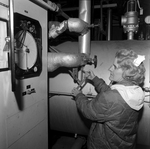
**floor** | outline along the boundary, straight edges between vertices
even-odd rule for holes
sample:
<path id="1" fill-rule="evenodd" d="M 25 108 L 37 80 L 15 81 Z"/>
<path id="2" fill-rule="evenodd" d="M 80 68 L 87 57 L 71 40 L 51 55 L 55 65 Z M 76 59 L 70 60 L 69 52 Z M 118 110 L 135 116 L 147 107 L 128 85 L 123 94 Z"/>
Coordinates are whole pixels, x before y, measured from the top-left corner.
<path id="1" fill-rule="evenodd" d="M 74 149 L 74 147 L 73 147 L 76 141 L 76 139 L 74 135 L 73 134 L 65 133 L 63 131 L 63 133 L 56 131 L 52 131 L 50 137 L 51 141 L 50 139 L 50 149 Z M 81 141 L 84 142 L 82 146 L 82 149 L 86 149 L 86 137 L 84 136 L 80 136 L 85 139 L 83 140 L 85 141 Z"/>
<path id="2" fill-rule="evenodd" d="M 50 145 L 50 149 L 74 149 L 74 147 L 73 147 L 75 143 L 76 139 L 73 135 L 74 134 L 62 133 L 56 131 L 52 131 L 50 137 L 51 135 L 50 140 L 51 138 Z M 142 145 L 140 145 L 138 144 L 136 149 L 150 149 L 150 147 Z M 81 149 L 86 149 L 86 144 L 85 142 L 84 145 L 83 144 Z"/>

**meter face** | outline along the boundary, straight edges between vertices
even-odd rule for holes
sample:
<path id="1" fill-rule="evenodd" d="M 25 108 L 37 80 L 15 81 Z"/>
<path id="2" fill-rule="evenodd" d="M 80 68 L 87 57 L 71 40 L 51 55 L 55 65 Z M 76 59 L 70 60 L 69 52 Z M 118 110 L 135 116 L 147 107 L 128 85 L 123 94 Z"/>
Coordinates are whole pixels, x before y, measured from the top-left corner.
<path id="1" fill-rule="evenodd" d="M 16 36 L 17 42 L 19 42 L 19 43 L 23 42 L 21 47 L 21 44 L 20 47 L 17 48 L 16 46 L 15 57 L 16 63 L 18 66 L 19 67 L 24 70 L 26 70 L 30 69 L 35 65 L 37 58 L 37 51 L 38 51 L 36 43 L 32 35 L 27 31 L 25 33 L 24 41 L 18 37 L 21 34 L 23 34 L 23 30 L 22 32 L 20 31 Z"/>
<path id="2" fill-rule="evenodd" d="M 145 19 L 145 23 L 148 24 L 150 24 L 150 16 L 147 16 Z"/>
<path id="3" fill-rule="evenodd" d="M 14 39 L 15 37 L 15 44 L 14 42 L 15 48 L 15 57 L 16 71 L 15 69 L 16 74 L 16 78 L 19 79 L 29 78 L 32 77 L 39 76 L 42 70 L 42 32 L 41 27 L 38 21 L 33 19 L 26 16 L 20 15 L 22 14 L 15 13 L 15 34 Z"/>
<path id="4" fill-rule="evenodd" d="M 8 45 L 9 41 L 7 41 L 7 33 L 8 25 L 7 20 L 0 18 L 0 71 L 8 70 L 8 50 L 9 52 Z"/>

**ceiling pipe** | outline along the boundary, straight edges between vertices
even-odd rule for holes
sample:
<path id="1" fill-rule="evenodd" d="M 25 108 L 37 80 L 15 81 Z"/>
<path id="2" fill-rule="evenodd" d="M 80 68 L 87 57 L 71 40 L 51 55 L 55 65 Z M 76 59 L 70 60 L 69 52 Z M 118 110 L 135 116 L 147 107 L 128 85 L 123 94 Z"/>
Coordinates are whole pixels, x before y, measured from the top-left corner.
<path id="1" fill-rule="evenodd" d="M 102 8 L 103 4 L 103 1 L 105 0 L 101 0 L 100 5 L 101 5 L 100 10 L 100 22 L 101 26 L 100 24 L 100 30 L 103 30 L 103 6 Z M 103 35 L 100 31 L 99 33 L 101 41 L 103 39 Z M 99 38 L 98 37 L 98 39 L 99 39 Z"/>
<path id="2" fill-rule="evenodd" d="M 79 10 L 79 7 L 74 7 L 70 8 L 63 8 L 62 10 L 66 12 L 67 11 L 74 11 Z M 117 4 L 115 3 L 113 4 L 105 4 L 102 6 L 104 8 L 112 8 L 117 7 Z M 101 8 L 101 6 L 102 5 L 94 5 L 94 9 L 98 9 Z"/>
<path id="3" fill-rule="evenodd" d="M 40 0 L 31 0 L 31 1 L 40 6 L 44 8 L 45 9 L 49 9 L 47 10 L 53 11 L 58 13 L 65 18 L 68 19 L 70 18 L 67 14 L 63 12 L 61 8 L 57 5 L 49 0 L 47 2 Z"/>
<path id="4" fill-rule="evenodd" d="M 108 8 L 107 13 L 107 38 L 106 36 L 107 41 L 110 41 L 111 39 L 111 32 L 112 26 L 111 28 L 112 20 L 112 9 Z"/>
<path id="5" fill-rule="evenodd" d="M 91 24 L 91 0 L 79 0 L 79 18 L 88 23 L 89 24 Z M 90 35 L 91 33 L 89 29 L 89 32 L 86 34 L 82 36 L 79 36 L 79 53 L 83 53 L 89 55 L 90 55 L 91 51 L 91 42 Z"/>

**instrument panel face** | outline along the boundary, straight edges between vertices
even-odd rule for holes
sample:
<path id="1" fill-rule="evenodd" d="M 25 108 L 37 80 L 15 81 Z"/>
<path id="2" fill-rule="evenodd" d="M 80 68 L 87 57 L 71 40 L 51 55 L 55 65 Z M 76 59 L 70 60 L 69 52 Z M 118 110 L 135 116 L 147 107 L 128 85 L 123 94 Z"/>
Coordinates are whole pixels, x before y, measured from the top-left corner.
<path id="1" fill-rule="evenodd" d="M 39 76 L 42 70 L 42 32 L 41 27 L 38 21 L 23 15 L 18 13 L 15 13 L 14 16 L 14 38 L 15 58 L 15 74 L 17 79 L 23 79 L 32 77 Z"/>
<path id="2" fill-rule="evenodd" d="M 9 51 L 8 46 L 9 48 L 8 44 L 9 46 L 8 42 L 9 44 L 8 31 L 8 21 L 5 19 L 0 17 L 0 72 L 2 71 L 9 70 L 9 61 L 8 56 L 9 58 L 8 51 Z"/>

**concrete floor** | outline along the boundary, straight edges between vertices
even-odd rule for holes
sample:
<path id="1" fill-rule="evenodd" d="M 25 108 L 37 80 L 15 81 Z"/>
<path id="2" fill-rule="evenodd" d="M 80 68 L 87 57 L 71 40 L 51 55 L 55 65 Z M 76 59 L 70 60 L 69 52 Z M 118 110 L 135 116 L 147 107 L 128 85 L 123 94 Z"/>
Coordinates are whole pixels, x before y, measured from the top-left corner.
<path id="1" fill-rule="evenodd" d="M 77 140 L 74 135 L 74 134 L 67 133 L 55 131 L 51 131 L 50 138 L 50 148 L 48 149 L 74 149 L 75 143 L 76 145 Z M 86 149 L 86 138 L 85 136 L 81 136 L 79 137 L 83 139 L 80 139 L 79 143 L 80 141 L 80 145 L 82 140 L 82 149 Z"/>
<path id="2" fill-rule="evenodd" d="M 56 143 L 53 145 L 52 149 L 71 149 L 75 141 L 75 139 L 70 137 L 64 136 L 62 136 L 62 137 L 58 139 Z"/>
<path id="3" fill-rule="evenodd" d="M 73 135 L 73 134 L 64 133 L 55 131 L 52 131 L 50 137 L 51 135 L 50 140 L 51 138 L 50 143 L 50 148 L 48 149 L 74 149 L 74 147 L 73 147 L 75 143 L 76 140 L 74 136 Z M 138 144 L 136 149 L 150 149 L 150 146 L 138 145 L 140 144 Z M 85 142 L 81 149 L 87 149 L 86 146 L 86 142 Z M 84 138 L 86 139 L 85 136 Z"/>

